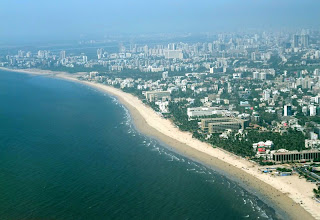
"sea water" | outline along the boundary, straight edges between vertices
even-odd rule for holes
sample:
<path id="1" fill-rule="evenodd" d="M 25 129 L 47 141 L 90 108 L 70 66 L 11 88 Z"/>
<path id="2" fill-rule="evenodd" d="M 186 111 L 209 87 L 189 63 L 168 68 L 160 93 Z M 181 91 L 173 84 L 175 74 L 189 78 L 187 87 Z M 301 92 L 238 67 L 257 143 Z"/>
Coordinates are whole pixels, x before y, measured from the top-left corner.
<path id="1" fill-rule="evenodd" d="M 257 197 L 226 177 L 220 172 L 213 170 L 176 153 L 172 152 L 158 141 L 135 131 L 129 112 L 115 98 L 84 85 L 53 78 L 4 71 L 0 70 L 0 215 L 0 219 L 276 219 L 275 211 Z"/>

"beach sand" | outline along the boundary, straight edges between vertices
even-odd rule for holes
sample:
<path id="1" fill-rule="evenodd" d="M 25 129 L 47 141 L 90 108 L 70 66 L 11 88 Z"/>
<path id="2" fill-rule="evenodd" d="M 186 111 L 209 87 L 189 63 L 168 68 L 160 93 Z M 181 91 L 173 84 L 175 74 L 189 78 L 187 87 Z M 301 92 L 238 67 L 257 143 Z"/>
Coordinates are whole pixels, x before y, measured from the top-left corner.
<path id="1" fill-rule="evenodd" d="M 24 73 L 56 77 L 84 84 L 117 97 L 122 104 L 128 108 L 137 129 L 144 134 L 154 137 L 167 145 L 175 151 L 187 157 L 202 163 L 208 167 L 217 168 L 223 172 L 228 177 L 236 180 L 247 189 L 252 189 L 253 192 L 266 198 L 266 202 L 277 210 L 280 209 L 279 215 L 286 219 L 320 219 L 320 204 L 312 199 L 313 194 L 312 190 L 315 188 L 315 184 L 308 182 L 304 179 L 299 179 L 297 175 L 286 177 L 275 177 L 260 172 L 258 166 L 242 158 L 218 148 L 214 148 L 210 145 L 193 138 L 191 133 L 181 131 L 168 120 L 161 117 L 148 106 L 143 103 L 136 97 L 113 87 L 93 82 L 83 81 L 76 79 L 81 73 L 75 74 L 71 74 L 34 69 L 26 70 L 13 70 L 0 68 L 9 71 L 20 72 Z"/>

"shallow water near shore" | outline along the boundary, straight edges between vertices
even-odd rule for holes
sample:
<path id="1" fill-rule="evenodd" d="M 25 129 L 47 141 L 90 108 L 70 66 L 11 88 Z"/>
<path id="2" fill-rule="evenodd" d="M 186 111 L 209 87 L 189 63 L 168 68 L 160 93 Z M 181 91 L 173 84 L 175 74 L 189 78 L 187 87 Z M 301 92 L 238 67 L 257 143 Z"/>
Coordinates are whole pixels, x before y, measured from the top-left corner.
<path id="1" fill-rule="evenodd" d="M 275 211 L 259 199 L 220 173 L 169 150 L 158 141 L 136 131 L 128 112 L 116 99 L 83 85 L 61 80 L 39 76 L 32 76 L 0 70 L 0 148 L 0 219 L 38 218 L 43 219 L 148 219 L 152 218 L 159 219 L 202 219 L 206 218 L 223 219 L 276 219 Z"/>

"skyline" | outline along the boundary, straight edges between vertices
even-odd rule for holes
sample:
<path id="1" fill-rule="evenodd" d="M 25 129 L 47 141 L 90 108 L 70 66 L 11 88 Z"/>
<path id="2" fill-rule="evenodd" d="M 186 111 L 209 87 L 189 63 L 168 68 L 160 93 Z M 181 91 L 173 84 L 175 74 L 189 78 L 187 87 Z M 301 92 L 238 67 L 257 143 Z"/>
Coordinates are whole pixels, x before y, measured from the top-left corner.
<path id="1" fill-rule="evenodd" d="M 133 118 L 135 125 L 143 127 L 142 134 L 152 134 L 175 151 L 194 157 L 193 150 L 205 154 L 198 159 L 210 167 L 220 160 L 224 162 L 222 166 L 228 167 L 227 174 L 233 166 L 237 170 L 229 175 L 248 175 L 249 180 L 245 184 L 257 183 L 256 178 L 263 180 L 258 182 L 260 192 L 278 204 L 280 209 L 292 216 L 284 219 L 319 219 L 320 186 L 320 137 L 320 31 L 312 31 L 299 34 L 289 33 L 270 33 L 266 32 L 258 34 L 220 34 L 216 39 L 205 42 L 168 42 L 151 40 L 151 44 L 119 43 L 117 47 L 109 48 L 109 41 L 83 41 L 78 45 L 85 46 L 73 51 L 64 46 L 50 50 L 39 47 L 40 50 L 17 46 L 15 51 L 0 54 L 0 70 L 6 75 L 13 75 L 17 72 L 34 75 L 24 82 L 34 84 L 34 80 L 48 77 L 80 83 L 97 91 L 103 91 L 104 95 L 118 97 L 131 114 L 138 113 Z M 77 107 L 67 112 L 63 106 L 69 105 L 74 101 L 74 97 L 68 102 L 54 105 L 59 107 L 57 112 L 64 114 L 69 117 L 78 113 Z M 61 92 L 62 88 L 45 83 L 41 79 L 40 88 L 47 89 L 52 88 Z M 153 146 L 166 161 L 175 161 L 160 151 L 161 147 L 149 144 L 148 148 Z M 55 100 L 40 93 L 38 83 L 35 95 L 39 94 L 50 103 Z M 86 104 L 86 114 L 90 117 L 95 115 Z M 233 187 L 230 187 L 225 198 L 232 198 Z M 45 114 L 51 118 L 51 109 L 45 105 Z M 16 88 L 16 84 L 4 81 L 3 84 L 11 86 L 21 94 Z M 94 127 L 87 130 L 100 134 L 101 129 Z M 238 207 L 239 203 L 234 198 L 231 207 Z M 287 198 L 289 202 L 283 202 L 279 195 Z M 132 136 L 132 130 L 121 134 Z M 52 211 L 56 207 L 43 204 Z M 123 207 L 119 203 L 115 215 Z M 152 186 L 156 185 L 157 193 L 160 188 L 152 180 Z M 215 207 L 210 215 L 217 216 Z M 173 209 L 170 213 L 179 213 L 173 205 Z M 180 197 L 175 197 L 173 202 L 180 201 Z M 128 147 L 136 151 L 139 146 Z M 26 106 L 38 106 L 36 97 L 36 103 Z M 78 121 L 82 117 L 70 117 Z M 26 132 L 28 136 L 37 137 L 38 132 L 33 136 Z M 276 191 L 270 191 L 261 191 L 266 188 Z M 112 125 L 111 130 L 120 127 Z M 106 195 L 98 189 L 98 194 Z M 17 101 L 15 96 L 9 100 Z M 26 101 L 32 96 L 27 94 Z M 21 122 L 21 117 L 14 117 Z M 161 209 L 160 213 L 168 214 Z M 103 213 L 104 209 L 95 213 Z M 81 215 L 86 213 L 75 211 Z M 47 134 L 42 140 L 47 140 Z M 91 145 L 96 145 L 94 140 Z"/>
<path id="2" fill-rule="evenodd" d="M 177 0 L 173 1 L 166 0 L 150 4 L 147 0 L 132 1 L 122 0 L 115 2 L 106 2 L 99 0 L 92 2 L 70 0 L 66 1 L 59 0 L 51 3 L 35 0 L 21 2 L 14 0 L 0 3 L 0 23 L 2 30 L 0 41 L 7 42 L 35 41 L 44 39 L 53 40 L 67 40 L 76 39 L 82 36 L 102 36 L 113 33 L 128 34 L 156 33 L 205 32 L 230 31 L 246 29 L 311 28 L 317 28 L 320 17 L 316 9 L 320 7 L 320 2 L 312 0 L 302 1 L 296 0 L 292 1 L 286 0 L 279 2 L 274 0 L 268 1 L 255 1 L 251 0 L 237 1 L 233 0 L 221 1 L 215 1 L 203 0 L 199 2 Z"/>
<path id="3" fill-rule="evenodd" d="M 0 97 L 1 101 L 0 116 L 3 125 L 0 129 L 1 180 L 0 189 L 5 192 L 0 201 L 0 217 L 6 219 L 103 219 L 107 216 L 112 219 L 150 219 L 182 218 L 206 219 L 213 215 L 217 219 L 320 219 L 320 25 L 320 0 L 198 0 L 166 0 L 155 2 L 145 0 L 91 1 L 78 0 L 52 1 L 29 0 L 21 1 L 0 1 Z"/>

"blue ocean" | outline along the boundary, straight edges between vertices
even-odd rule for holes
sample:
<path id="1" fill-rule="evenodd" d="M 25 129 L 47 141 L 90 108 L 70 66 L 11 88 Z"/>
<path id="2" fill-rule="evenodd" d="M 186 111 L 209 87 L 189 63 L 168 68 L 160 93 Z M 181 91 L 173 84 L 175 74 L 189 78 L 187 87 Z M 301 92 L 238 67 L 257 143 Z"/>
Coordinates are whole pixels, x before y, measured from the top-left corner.
<path id="1" fill-rule="evenodd" d="M 0 219 L 277 219 L 275 210 L 261 200 L 257 196 L 238 185 L 235 181 L 229 179 L 219 171 L 210 169 L 199 163 L 171 151 L 162 143 L 135 130 L 129 113 L 115 98 L 87 86 L 54 78 L 16 73 L 0 70 Z"/>

